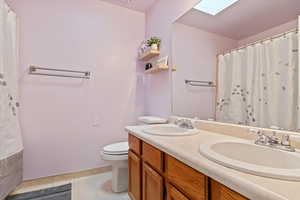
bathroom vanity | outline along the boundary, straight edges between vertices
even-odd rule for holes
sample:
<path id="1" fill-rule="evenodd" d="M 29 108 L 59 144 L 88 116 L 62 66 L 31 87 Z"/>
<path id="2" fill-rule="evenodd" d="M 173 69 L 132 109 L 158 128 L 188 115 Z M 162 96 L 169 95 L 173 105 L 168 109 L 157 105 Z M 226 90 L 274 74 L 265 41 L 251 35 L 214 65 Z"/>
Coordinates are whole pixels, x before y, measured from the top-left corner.
<path id="1" fill-rule="evenodd" d="M 129 145 L 130 149 L 128 157 L 129 171 L 129 195 L 132 200 L 192 200 L 246 200 L 247 198 L 232 190 L 200 172 L 192 168 L 163 151 L 153 146 L 131 134 L 129 134 Z"/>
<path id="2" fill-rule="evenodd" d="M 209 121 L 196 120 L 192 122 L 198 130 L 197 134 L 190 135 L 174 136 L 149 134 L 148 129 L 156 126 L 129 126 L 125 128 L 129 135 L 129 152 L 128 156 L 129 174 L 129 195 L 132 200 L 248 200 L 299 200 L 300 194 L 300 181 L 296 178 L 298 171 L 293 180 L 270 177 L 268 175 L 251 173 L 231 167 L 227 167 L 223 164 L 210 159 L 202 153 L 203 148 L 209 144 L 216 143 L 222 145 L 231 143 L 224 143 L 224 141 L 236 141 L 236 144 L 242 145 L 242 140 L 246 144 L 253 145 L 258 136 L 249 133 L 249 127 Z M 271 158 L 265 158 L 263 152 L 269 152 L 258 145 L 253 147 L 256 151 L 251 150 L 250 154 L 245 153 L 242 147 L 240 151 L 232 150 L 235 145 L 226 152 L 227 146 L 224 150 L 224 154 L 229 151 L 239 155 L 244 155 L 244 161 L 248 160 L 255 161 L 255 158 L 262 159 L 269 163 L 269 161 L 274 162 L 279 164 L 285 162 L 289 156 L 285 156 L 282 151 L 269 149 L 274 153 L 279 155 Z M 288 155 L 299 156 L 298 150 L 295 152 L 287 152 Z M 292 144 L 298 149 L 300 146 L 296 143 Z M 262 166 L 258 169 L 268 169 Z M 155 130 L 162 125 L 158 125 Z M 266 129 L 262 130 L 267 133 Z"/>

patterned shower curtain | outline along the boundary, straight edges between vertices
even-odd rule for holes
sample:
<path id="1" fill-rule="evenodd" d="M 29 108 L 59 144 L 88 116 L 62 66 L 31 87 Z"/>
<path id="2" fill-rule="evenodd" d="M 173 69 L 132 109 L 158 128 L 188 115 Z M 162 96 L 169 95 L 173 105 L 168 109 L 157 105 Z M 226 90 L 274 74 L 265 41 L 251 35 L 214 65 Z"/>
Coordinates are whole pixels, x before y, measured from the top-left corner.
<path id="1" fill-rule="evenodd" d="M 22 179 L 22 155 L 23 147 L 19 123 L 18 116 L 18 110 L 19 106 L 18 97 L 18 77 L 17 72 L 18 68 L 17 63 L 18 59 L 17 58 L 17 23 L 16 14 L 9 9 L 4 0 L 0 0 L 0 200 L 4 199 L 4 197 L 16 187 L 16 185 L 20 183 Z"/>
<path id="2" fill-rule="evenodd" d="M 235 51 L 228 54 L 219 56 L 218 71 L 218 84 L 217 109 L 216 111 L 217 121 L 269 128 L 275 126 L 288 130 L 298 131 L 300 127 L 298 96 L 299 92 L 298 61 L 298 35 L 295 31 L 281 37 L 246 47 L 247 48 Z"/>

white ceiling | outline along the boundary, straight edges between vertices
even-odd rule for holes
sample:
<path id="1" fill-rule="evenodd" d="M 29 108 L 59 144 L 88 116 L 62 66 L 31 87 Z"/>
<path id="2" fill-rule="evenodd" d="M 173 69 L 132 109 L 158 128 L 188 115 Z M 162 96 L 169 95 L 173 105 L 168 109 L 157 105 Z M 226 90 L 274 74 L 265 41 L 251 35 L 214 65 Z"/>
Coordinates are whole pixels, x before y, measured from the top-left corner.
<path id="1" fill-rule="evenodd" d="M 241 0 L 237 2 L 237 3 L 215 16 L 212 16 L 201 12 L 194 9 L 191 10 L 178 20 L 177 22 L 196 27 L 204 30 L 222 35 L 233 39 L 240 40 L 264 31 L 271 28 L 285 23 L 297 18 L 298 15 L 300 15 L 300 0 Z"/>
<path id="2" fill-rule="evenodd" d="M 143 12 L 146 12 L 152 5 L 156 0 L 124 0 L 101 0 L 103 1 L 114 4 L 131 9 Z"/>

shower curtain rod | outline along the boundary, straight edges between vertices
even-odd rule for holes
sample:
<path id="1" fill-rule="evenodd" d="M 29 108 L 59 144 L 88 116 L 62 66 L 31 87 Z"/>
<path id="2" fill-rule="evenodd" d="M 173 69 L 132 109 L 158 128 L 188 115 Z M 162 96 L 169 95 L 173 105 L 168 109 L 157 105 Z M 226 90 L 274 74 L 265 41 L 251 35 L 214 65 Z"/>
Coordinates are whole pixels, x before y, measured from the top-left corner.
<path id="1" fill-rule="evenodd" d="M 296 29 L 292 29 L 283 33 L 275 35 L 271 37 L 268 37 L 268 38 L 256 41 L 242 46 L 231 50 L 226 51 L 223 53 L 218 54 L 217 56 L 221 55 L 225 55 L 229 53 L 233 53 L 232 52 L 247 48 L 247 47 L 252 46 L 256 44 L 265 42 L 266 41 L 271 40 L 272 42 L 272 40 L 286 35 L 290 33 L 294 33 L 292 32 L 298 33 L 298 28 L 294 28 Z M 293 50 L 296 51 L 298 51 L 298 49 Z"/>

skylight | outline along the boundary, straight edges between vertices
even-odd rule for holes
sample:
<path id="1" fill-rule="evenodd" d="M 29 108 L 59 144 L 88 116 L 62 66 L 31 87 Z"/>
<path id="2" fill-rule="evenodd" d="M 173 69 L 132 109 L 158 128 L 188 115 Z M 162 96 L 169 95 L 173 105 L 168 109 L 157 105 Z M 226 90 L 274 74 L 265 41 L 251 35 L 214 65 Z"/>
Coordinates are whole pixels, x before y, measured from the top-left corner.
<path id="1" fill-rule="evenodd" d="M 203 0 L 197 4 L 194 8 L 198 10 L 214 16 L 216 15 L 225 9 L 229 7 L 238 1 L 239 0 Z"/>

